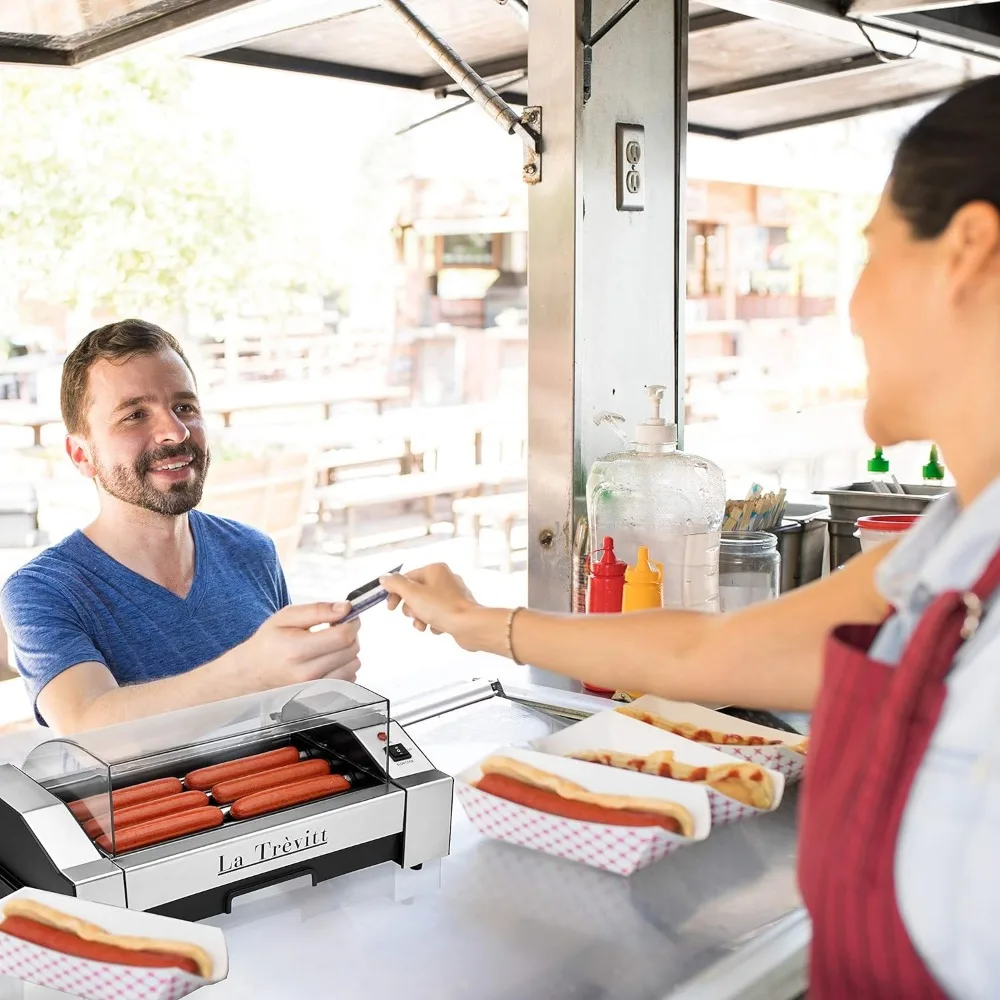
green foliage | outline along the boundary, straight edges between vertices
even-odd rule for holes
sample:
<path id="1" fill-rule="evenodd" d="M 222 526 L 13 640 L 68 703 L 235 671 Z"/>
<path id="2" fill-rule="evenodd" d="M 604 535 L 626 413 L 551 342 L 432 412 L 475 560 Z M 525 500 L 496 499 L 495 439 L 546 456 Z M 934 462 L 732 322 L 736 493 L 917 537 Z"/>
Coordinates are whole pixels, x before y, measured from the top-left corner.
<path id="1" fill-rule="evenodd" d="M 38 300 L 70 306 L 101 307 L 118 314 L 156 310 L 224 316 L 240 311 L 284 312 L 296 291 L 331 292 L 307 238 L 259 203 L 233 138 L 223 125 L 209 126 L 192 111 L 196 98 L 188 65 L 180 61 L 152 64 L 123 60 L 96 64 L 79 71 L 7 69 L 0 73 L 0 287 Z"/>
<path id="2" fill-rule="evenodd" d="M 789 228 L 789 253 L 792 264 L 800 269 L 803 279 L 803 290 L 806 294 L 833 295 L 836 290 L 841 267 L 846 261 L 854 273 L 860 270 L 865 257 L 863 230 L 874 210 L 878 198 L 870 195 L 839 195 L 831 193 L 799 190 L 789 193 L 795 221 Z"/>

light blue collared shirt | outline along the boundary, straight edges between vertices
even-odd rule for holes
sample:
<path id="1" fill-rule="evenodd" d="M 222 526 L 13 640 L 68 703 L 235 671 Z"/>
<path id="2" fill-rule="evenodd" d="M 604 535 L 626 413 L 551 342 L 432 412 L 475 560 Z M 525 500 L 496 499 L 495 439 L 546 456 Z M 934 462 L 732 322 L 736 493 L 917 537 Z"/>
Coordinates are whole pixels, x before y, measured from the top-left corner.
<path id="1" fill-rule="evenodd" d="M 996 596 L 987 603 L 985 616 L 977 633 L 959 650 L 947 682 L 947 697 L 928 751 L 918 771 L 904 814 L 896 854 L 896 884 L 900 912 L 914 945 L 932 973 L 953 1000 L 1000 1000 L 1000 620 Z M 949 590 L 966 590 L 977 581 L 1000 546 L 1000 483 L 998 479 L 963 512 L 954 496 L 942 497 L 881 565 L 875 578 L 880 592 L 898 612 L 881 630 L 871 650 L 873 658 L 896 665 L 919 619 L 936 595 Z"/>

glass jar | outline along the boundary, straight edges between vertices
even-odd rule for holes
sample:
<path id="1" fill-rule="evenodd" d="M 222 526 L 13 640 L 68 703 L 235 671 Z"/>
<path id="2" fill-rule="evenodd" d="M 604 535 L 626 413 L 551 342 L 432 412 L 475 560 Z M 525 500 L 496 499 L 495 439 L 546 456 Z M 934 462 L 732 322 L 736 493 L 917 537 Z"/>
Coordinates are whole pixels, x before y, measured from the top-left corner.
<path id="1" fill-rule="evenodd" d="M 723 612 L 733 611 L 763 601 L 779 597 L 780 580 L 780 555 L 777 549 L 777 537 L 769 532 L 722 533 L 719 561 L 719 587 L 720 605 Z"/>

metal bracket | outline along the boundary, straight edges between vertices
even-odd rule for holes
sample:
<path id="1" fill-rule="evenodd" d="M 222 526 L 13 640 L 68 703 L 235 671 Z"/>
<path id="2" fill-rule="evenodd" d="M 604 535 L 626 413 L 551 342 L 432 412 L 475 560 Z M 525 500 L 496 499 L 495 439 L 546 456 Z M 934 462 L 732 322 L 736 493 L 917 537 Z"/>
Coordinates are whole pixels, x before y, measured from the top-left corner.
<path id="1" fill-rule="evenodd" d="M 592 93 L 592 80 L 593 48 L 621 22 L 639 4 L 640 0 L 626 0 L 612 16 L 596 31 L 592 31 L 592 0 L 584 0 L 583 9 L 583 36 L 581 40 L 583 47 L 583 104 L 588 103 Z"/>
<path id="2" fill-rule="evenodd" d="M 455 83 L 500 126 L 509 134 L 519 136 L 525 148 L 524 180 L 529 183 L 538 183 L 541 176 L 541 147 L 540 128 L 541 112 L 539 108 L 527 108 L 519 116 L 502 97 L 425 22 L 407 6 L 404 0 L 380 0 L 382 6 L 396 15 L 412 32 L 430 56 Z"/>
<path id="3" fill-rule="evenodd" d="M 528 28 L 528 20 L 529 14 L 526 0 L 497 0 L 497 3 L 505 6 L 514 13 L 524 28 Z"/>
<path id="4" fill-rule="evenodd" d="M 540 183 L 542 176 L 542 153 L 541 148 L 542 126 L 542 108 L 538 106 L 530 106 L 523 109 L 521 117 L 521 124 L 535 135 L 538 141 L 534 148 L 525 143 L 524 148 L 524 158 L 522 176 L 525 183 L 532 185 Z"/>

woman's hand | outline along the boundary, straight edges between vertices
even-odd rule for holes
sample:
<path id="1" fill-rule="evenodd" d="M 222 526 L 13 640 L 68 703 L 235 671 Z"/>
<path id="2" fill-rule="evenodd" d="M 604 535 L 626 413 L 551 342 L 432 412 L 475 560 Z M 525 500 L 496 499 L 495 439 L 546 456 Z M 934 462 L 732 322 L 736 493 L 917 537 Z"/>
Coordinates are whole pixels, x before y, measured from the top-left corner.
<path id="1" fill-rule="evenodd" d="M 477 603 L 461 578 L 455 574 L 445 564 L 436 564 L 405 573 L 381 578 L 380 583 L 389 593 L 388 605 L 391 611 L 402 605 L 403 613 L 413 620 L 414 627 L 423 632 L 428 628 L 435 634 L 449 633 L 463 649 L 476 652 L 493 646 L 477 634 L 482 624 L 482 614 L 488 611 Z"/>

